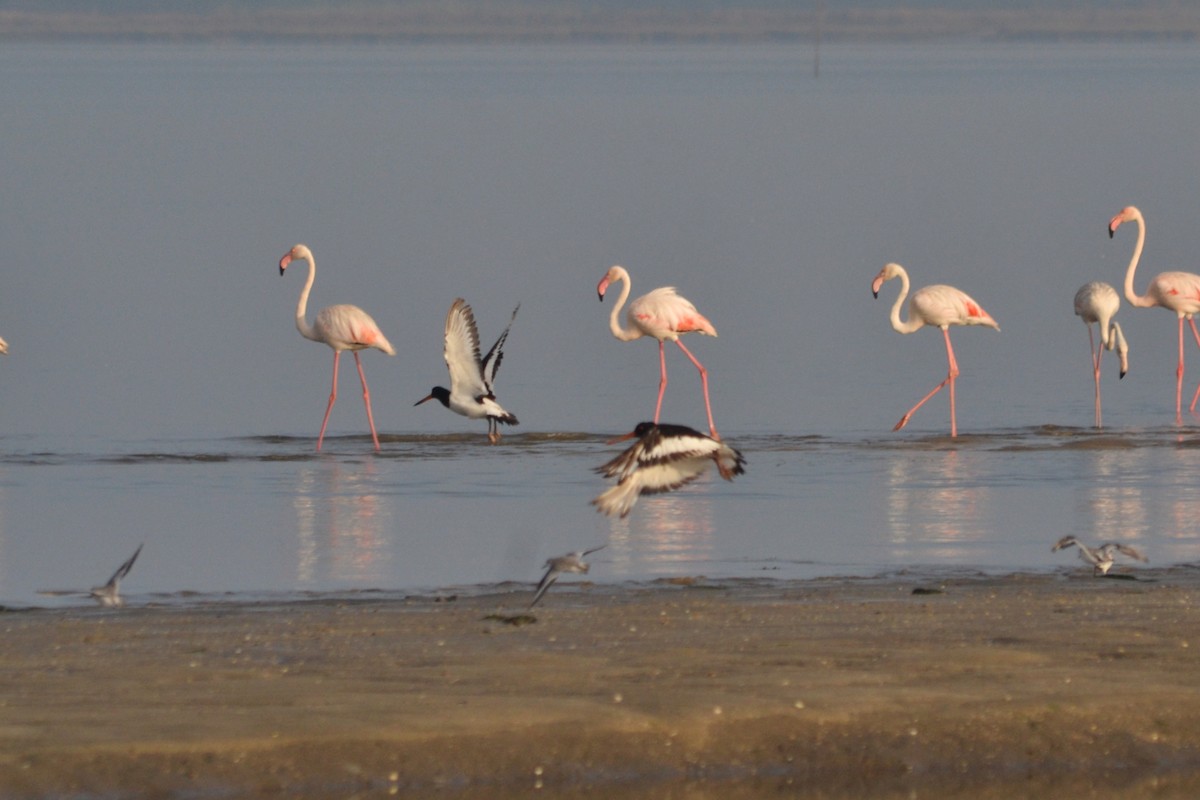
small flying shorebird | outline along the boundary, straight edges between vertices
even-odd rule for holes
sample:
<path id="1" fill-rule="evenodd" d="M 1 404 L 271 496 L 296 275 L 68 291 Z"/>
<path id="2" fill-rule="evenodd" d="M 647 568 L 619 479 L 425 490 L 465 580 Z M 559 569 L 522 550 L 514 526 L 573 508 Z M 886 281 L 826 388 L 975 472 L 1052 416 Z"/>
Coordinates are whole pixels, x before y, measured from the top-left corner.
<path id="1" fill-rule="evenodd" d="M 86 591 L 80 590 L 42 590 L 39 594 L 57 596 L 82 595 L 91 597 L 103 606 L 110 607 L 121 607 L 124 603 L 119 591 L 119 583 L 127 576 L 140 553 L 144 545 L 139 545 L 133 554 L 115 571 L 106 584 L 98 586 Z"/>
<path id="2" fill-rule="evenodd" d="M 1073 536 L 1066 536 L 1059 540 L 1052 548 L 1052 553 L 1073 546 L 1078 547 L 1080 560 L 1092 565 L 1096 576 L 1107 575 L 1114 562 L 1114 557 L 1118 553 L 1132 559 L 1148 563 L 1148 558 L 1139 550 L 1131 546 L 1114 542 L 1105 543 L 1094 549 L 1088 547 L 1079 541 Z"/>
<path id="3" fill-rule="evenodd" d="M 549 559 L 545 562 L 546 572 L 538 585 L 534 596 L 529 606 L 531 610 L 539 601 L 548 589 L 558 578 L 560 574 L 568 572 L 582 574 L 588 573 L 590 565 L 583 560 L 584 557 L 599 550 L 603 549 L 608 545 L 602 545 L 598 547 L 583 551 L 577 551 Z"/>
<path id="4" fill-rule="evenodd" d="M 453 302 L 446 318 L 444 354 L 450 377 L 450 390 L 436 385 L 428 395 L 413 405 L 419 405 L 435 398 L 448 409 L 472 419 L 486 418 L 488 422 L 488 439 L 493 445 L 499 441 L 498 423 L 517 425 L 518 419 L 498 405 L 493 388 L 496 374 L 503 357 L 503 346 L 520 306 L 515 307 L 509 324 L 486 355 L 481 360 L 478 331 L 471 307 L 460 297 Z"/>
<path id="5" fill-rule="evenodd" d="M 636 438 L 636 442 L 615 458 L 595 470 L 607 477 L 618 477 L 618 483 L 591 501 L 605 515 L 627 516 L 641 494 L 666 493 L 697 479 L 711 464 L 715 464 L 722 478 L 731 481 L 735 475 L 744 474 L 745 459 L 740 452 L 719 440 L 682 425 L 642 422 L 630 433 L 610 440 L 609 444 Z"/>

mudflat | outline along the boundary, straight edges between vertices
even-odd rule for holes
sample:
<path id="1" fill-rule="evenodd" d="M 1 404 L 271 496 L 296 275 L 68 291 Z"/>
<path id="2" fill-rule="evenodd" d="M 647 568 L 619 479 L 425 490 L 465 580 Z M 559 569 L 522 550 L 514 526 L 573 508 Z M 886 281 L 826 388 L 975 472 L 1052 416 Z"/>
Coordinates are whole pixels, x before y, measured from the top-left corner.
<path id="1" fill-rule="evenodd" d="M 533 787 L 556 796 L 594 796 L 618 789 L 626 796 L 751 798 L 783 790 L 801 797 L 1200 797 L 1200 570 L 1177 566 L 1106 580 L 1083 568 L 1069 573 L 784 582 L 680 580 L 625 588 L 560 581 L 528 615 L 529 586 L 472 595 L 405 597 L 371 593 L 276 602 L 192 602 L 105 609 L 13 610 L 0 613 L 0 797 L 93 796 L 526 796 Z"/>

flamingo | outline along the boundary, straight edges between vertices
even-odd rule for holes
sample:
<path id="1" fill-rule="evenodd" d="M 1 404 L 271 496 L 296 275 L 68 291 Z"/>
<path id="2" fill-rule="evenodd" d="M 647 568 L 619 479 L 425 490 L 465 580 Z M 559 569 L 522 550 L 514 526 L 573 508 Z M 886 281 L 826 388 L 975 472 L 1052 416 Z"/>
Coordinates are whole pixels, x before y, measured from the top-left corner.
<path id="1" fill-rule="evenodd" d="M 296 312 L 296 327 L 305 338 L 327 344 L 334 352 L 332 386 L 319 435 L 316 450 L 320 451 L 332 408 L 337 396 L 338 367 L 341 351 L 352 350 L 362 387 L 364 402 L 375 450 L 380 451 L 380 445 L 374 424 L 368 388 L 358 351 L 367 348 L 375 348 L 389 355 L 396 355 L 395 351 L 371 316 L 357 306 L 344 304 L 327 306 L 317 313 L 314 324 L 309 325 L 306 316 L 308 298 L 315 279 L 315 261 L 311 251 L 305 244 L 297 244 L 282 257 L 278 265 L 281 277 L 291 261 L 298 259 L 308 261 L 308 277 L 300 294 Z"/>
<path id="2" fill-rule="evenodd" d="M 0 338 L 0 354 L 8 354 L 8 345 L 6 341 L 2 338 Z"/>
<path id="3" fill-rule="evenodd" d="M 503 347 L 520 306 L 515 307 L 509 324 L 484 358 L 480 358 L 479 337 L 472 309 L 462 298 L 457 298 L 452 304 L 445 321 L 444 356 L 450 375 L 451 390 L 436 385 L 428 395 L 413 405 L 418 405 L 435 398 L 449 409 L 466 417 L 475 419 L 486 418 L 488 422 L 488 440 L 494 445 L 499 439 L 498 423 L 517 425 L 518 419 L 498 404 L 493 389 L 495 377 L 503 357 Z"/>
<path id="4" fill-rule="evenodd" d="M 659 421 L 663 397 L 667 383 L 664 344 L 667 340 L 674 341 L 699 371 L 701 379 L 710 433 L 713 440 L 720 438 L 715 428 L 708 391 L 707 371 L 679 339 L 682 334 L 695 332 L 716 337 L 717 331 L 710 321 L 698 312 L 691 302 L 677 294 L 674 287 L 660 287 L 634 300 L 627 311 L 628 329 L 622 328 L 619 321 L 619 314 L 631 291 L 631 281 L 628 272 L 622 266 L 612 266 L 598 285 L 597 290 L 601 303 L 610 284 L 621 280 L 624 285 L 610 316 L 610 329 L 614 337 L 622 341 L 631 341 L 646 335 L 658 340 L 660 355 L 660 381 L 654 420 L 655 424 Z"/>
<path id="5" fill-rule="evenodd" d="M 1102 428 L 1100 384 L 1101 355 L 1104 349 L 1115 350 L 1118 354 L 1121 365 L 1119 378 L 1123 378 L 1128 370 L 1128 346 L 1119 324 L 1112 320 L 1120 305 L 1120 298 L 1116 290 L 1108 283 L 1095 281 L 1086 284 L 1079 289 L 1074 298 L 1074 313 L 1083 319 L 1089 332 L 1089 350 L 1092 354 L 1092 362 L 1095 386 L 1095 428 Z M 1101 344 L 1096 345 L 1091 325 L 1097 323 Z"/>
<path id="6" fill-rule="evenodd" d="M 1094 549 L 1087 547 L 1075 537 L 1069 535 L 1060 539 L 1052 548 L 1052 553 L 1073 546 L 1078 548 L 1080 559 L 1094 567 L 1094 575 L 1107 575 L 1114 562 L 1115 555 L 1119 554 L 1143 562 L 1148 562 L 1148 558 L 1139 550 L 1129 545 L 1115 542 L 1105 543 Z"/>
<path id="7" fill-rule="evenodd" d="M 1186 319 L 1199 346 L 1200 335 L 1193 317 L 1200 309 L 1200 275 L 1178 271 L 1160 273 L 1151 280 L 1146 295 L 1138 296 L 1134 289 L 1134 277 L 1144 245 L 1145 237 L 1145 220 L 1139 209 L 1129 205 L 1111 219 L 1108 228 L 1110 239 L 1114 236 L 1117 229 L 1122 223 L 1133 221 L 1137 223 L 1138 235 L 1134 250 L 1125 275 L 1124 294 L 1127 301 L 1134 307 L 1147 307 L 1160 306 L 1177 313 L 1179 329 L 1179 355 L 1176 376 L 1177 381 L 1176 404 L 1176 424 L 1182 424 L 1181 397 L 1184 372 L 1184 323 Z M 1200 391 L 1199 385 L 1188 410 L 1194 414 Z"/>
<path id="8" fill-rule="evenodd" d="M 892 430 L 899 430 L 907 424 L 914 412 L 949 383 L 951 426 L 951 436 L 956 438 L 955 380 L 959 373 L 949 334 L 949 325 L 984 325 L 1000 331 L 999 325 L 977 302 L 959 289 L 946 285 L 930 285 L 915 291 L 909 304 L 909 321 L 903 322 L 900 317 L 900 310 L 910 289 L 909 277 L 903 267 L 895 263 L 887 263 L 873 280 L 872 291 L 876 299 L 883 283 L 897 277 L 901 279 L 901 290 L 891 310 L 890 319 L 893 329 L 902 334 L 909 334 L 927 325 L 938 327 L 943 331 L 949 365 L 948 377 L 937 385 L 903 416 Z"/>
<path id="9" fill-rule="evenodd" d="M 579 574 L 589 573 L 590 565 L 582 559 L 592 553 L 605 548 L 608 545 L 602 545 L 597 547 L 583 551 L 577 551 L 549 559 L 545 563 L 546 571 L 538 585 L 533 598 L 528 608 L 532 609 L 539 601 L 548 589 L 558 578 L 560 574 L 568 572 Z"/>
<path id="10" fill-rule="evenodd" d="M 636 438 L 636 442 L 615 458 L 595 470 L 607 477 L 618 477 L 618 483 L 591 501 L 605 515 L 627 516 L 641 494 L 666 493 L 691 482 L 704 473 L 710 464 L 715 464 L 721 477 L 731 482 L 735 475 L 744 474 L 745 459 L 740 452 L 719 440 L 682 425 L 641 422 L 632 432 L 610 440 L 610 444 Z"/>

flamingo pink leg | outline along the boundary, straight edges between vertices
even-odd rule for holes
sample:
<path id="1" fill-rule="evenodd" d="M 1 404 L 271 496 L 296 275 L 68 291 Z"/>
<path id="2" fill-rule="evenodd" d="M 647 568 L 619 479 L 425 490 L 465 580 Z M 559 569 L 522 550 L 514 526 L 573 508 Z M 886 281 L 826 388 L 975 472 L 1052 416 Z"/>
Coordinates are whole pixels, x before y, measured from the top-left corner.
<path id="1" fill-rule="evenodd" d="M 1103 341 L 1098 349 L 1095 345 L 1095 338 L 1090 324 L 1088 325 L 1089 341 L 1089 351 L 1092 355 L 1093 368 L 1095 387 L 1095 427 L 1102 428 L 1100 383 L 1100 374 L 1101 356 L 1104 346 Z"/>
<path id="2" fill-rule="evenodd" d="M 331 411 L 336 399 L 337 393 L 338 365 L 339 366 L 340 351 L 334 350 L 333 372 L 331 392 L 325 412 L 317 443 L 317 451 L 320 452 L 327 425 Z"/>
<path id="3" fill-rule="evenodd" d="M 1200 333 L 1193 318 L 1189 316 L 1188 321 L 1198 346 L 1200 346 Z M 1197 388 L 1188 410 L 1194 415 L 1197 402 L 1200 398 L 1200 384 Z M 1181 366 L 1182 364 L 1182 356 L 1181 358 Z"/>
<path id="4" fill-rule="evenodd" d="M 675 341 L 698 370 L 701 378 L 703 391 L 711 438 L 719 441 L 720 437 L 715 428 L 708 391 L 707 370 L 690 352 L 683 344 L 681 340 L 677 339 Z M 665 365 L 664 367 L 664 379 L 665 377 Z"/>
<path id="5" fill-rule="evenodd" d="M 374 424 L 369 391 L 359 355 L 355 350 L 354 356 L 363 391 L 364 402 L 374 444 L 375 450 L 380 451 L 380 445 Z M 329 418 L 337 396 L 337 381 L 340 351 L 335 351 L 331 392 L 318 438 L 317 451 L 321 449 Z"/>
<path id="6" fill-rule="evenodd" d="M 656 426 L 659 422 L 662 402 L 668 381 L 665 360 L 664 342 L 660 339 L 659 343 L 660 355 L 660 382 L 654 419 Z"/>
<path id="7" fill-rule="evenodd" d="M 955 396 L 955 379 L 959 375 L 959 371 L 954 353 L 951 344 L 948 329 L 944 328 L 943 332 L 946 344 L 949 367 L 947 378 L 937 385 L 903 416 L 892 430 L 899 430 L 905 426 L 915 412 L 938 392 L 948 384 L 950 388 L 951 436 L 955 438 L 957 434 L 956 425 Z"/>
<path id="8" fill-rule="evenodd" d="M 1177 382 L 1176 409 L 1176 425 L 1182 424 L 1181 403 L 1182 382 L 1185 370 L 1184 361 L 1185 344 L 1184 331 L 1185 320 L 1182 314 L 1179 318 L 1178 346 L 1179 355 L 1176 374 Z"/>
<path id="9" fill-rule="evenodd" d="M 380 443 L 375 428 L 371 406 L 369 390 L 358 352 L 354 351 L 354 356 L 363 391 L 363 397 L 369 424 L 371 431 L 375 451 L 380 451 Z"/>

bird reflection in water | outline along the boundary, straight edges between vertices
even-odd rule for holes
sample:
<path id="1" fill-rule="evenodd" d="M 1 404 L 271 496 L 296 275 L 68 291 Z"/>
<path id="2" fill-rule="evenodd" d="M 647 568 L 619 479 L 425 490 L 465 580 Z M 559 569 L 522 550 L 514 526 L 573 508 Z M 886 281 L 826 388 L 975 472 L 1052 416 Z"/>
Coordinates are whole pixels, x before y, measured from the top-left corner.
<path id="1" fill-rule="evenodd" d="M 389 574 L 388 565 L 392 557 L 390 541 L 382 534 L 393 516 L 391 507 L 374 491 L 376 465 L 371 460 L 350 464 L 333 461 L 317 462 L 300 471 L 297 494 L 292 503 L 297 515 L 297 578 L 301 585 L 327 579 L 373 585 L 386 581 Z"/>
<path id="2" fill-rule="evenodd" d="M 710 497 L 690 495 L 658 496 L 653 503 L 648 503 L 635 517 L 610 517 L 608 572 L 614 576 L 656 574 L 676 575 L 687 574 L 694 564 L 711 563 L 717 554 L 713 505 Z"/>
<path id="3" fill-rule="evenodd" d="M 897 452 L 889 462 L 888 515 L 891 541 L 899 560 L 911 561 L 919 546 L 934 545 L 932 551 L 920 546 L 923 557 L 935 560 L 963 561 L 965 544 L 985 538 L 983 509 L 990 497 L 991 491 L 981 484 L 972 467 L 973 461 L 956 450 Z"/>

